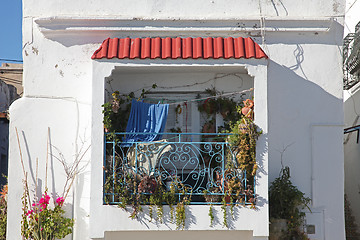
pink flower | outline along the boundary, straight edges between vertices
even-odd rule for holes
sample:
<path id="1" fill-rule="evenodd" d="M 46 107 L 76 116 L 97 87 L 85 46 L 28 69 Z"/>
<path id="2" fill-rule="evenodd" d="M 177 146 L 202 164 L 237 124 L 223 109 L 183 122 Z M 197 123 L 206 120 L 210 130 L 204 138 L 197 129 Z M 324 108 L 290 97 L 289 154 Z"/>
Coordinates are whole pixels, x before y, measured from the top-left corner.
<path id="1" fill-rule="evenodd" d="M 64 202 L 64 198 L 62 197 L 60 197 L 56 199 L 56 203 L 60 206 L 62 206 Z"/>
<path id="2" fill-rule="evenodd" d="M 50 196 L 46 194 L 45 196 L 45 200 L 46 204 L 49 204 Z"/>
<path id="3" fill-rule="evenodd" d="M 30 217 L 29 215 L 31 215 L 34 211 L 35 210 L 30 210 L 25 214 Z"/>
<path id="4" fill-rule="evenodd" d="M 45 209 L 49 203 L 50 197 L 49 195 L 45 194 L 44 193 L 43 197 L 42 197 L 37 205 L 40 205 L 41 207 L 41 208 Z"/>

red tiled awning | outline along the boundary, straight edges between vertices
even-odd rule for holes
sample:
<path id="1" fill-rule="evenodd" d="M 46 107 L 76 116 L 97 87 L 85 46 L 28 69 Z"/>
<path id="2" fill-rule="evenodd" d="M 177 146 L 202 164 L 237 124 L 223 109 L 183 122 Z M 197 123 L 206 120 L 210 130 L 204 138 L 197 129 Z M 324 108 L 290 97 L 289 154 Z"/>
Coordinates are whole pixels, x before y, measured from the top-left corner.
<path id="1" fill-rule="evenodd" d="M 127 58 L 132 59 L 138 58 L 143 59 L 154 59 L 158 58 L 165 59 L 169 58 L 174 59 L 187 59 L 189 58 L 196 59 L 200 58 L 205 59 L 213 58 L 212 59 L 226 58 L 225 59 L 233 58 L 237 59 L 242 58 L 252 58 L 259 59 L 268 57 L 257 43 L 256 43 L 250 38 L 241 38 L 243 37 L 234 38 L 230 37 L 226 38 L 219 37 L 215 38 L 210 37 L 204 38 L 199 37 L 195 38 L 187 37 L 189 38 L 169 38 L 171 37 L 163 38 L 158 37 L 154 38 L 147 37 L 149 38 L 114 38 L 112 39 L 108 38 L 104 40 L 99 49 L 94 52 L 91 59 L 100 59 L 105 58 L 109 59 L 116 58 L 123 59 Z"/>

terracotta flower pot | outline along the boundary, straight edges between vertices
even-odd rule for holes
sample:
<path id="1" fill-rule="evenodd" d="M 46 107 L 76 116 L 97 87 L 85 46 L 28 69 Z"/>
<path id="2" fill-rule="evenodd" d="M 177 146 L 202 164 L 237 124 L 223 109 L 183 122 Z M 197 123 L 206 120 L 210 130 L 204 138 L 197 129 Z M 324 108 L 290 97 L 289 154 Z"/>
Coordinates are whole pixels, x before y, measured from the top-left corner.
<path id="1" fill-rule="evenodd" d="M 271 219 L 270 222 L 270 229 L 269 227 L 270 233 L 269 240 L 278 240 L 282 239 L 283 232 L 286 232 L 287 230 L 287 220 L 285 219 Z"/>
<path id="2" fill-rule="evenodd" d="M 253 112 L 254 102 L 252 100 L 248 99 L 244 101 L 243 100 L 244 106 L 241 110 L 242 114 L 246 117 L 252 119 L 253 119 Z"/>
<path id="3" fill-rule="evenodd" d="M 249 112 L 250 110 L 251 112 L 251 108 L 247 107 L 243 107 L 241 110 L 242 114 L 246 116 Z"/>
<path id="4" fill-rule="evenodd" d="M 214 133 L 216 132 L 216 128 L 214 124 L 212 123 L 208 123 L 210 122 L 204 124 L 202 129 L 202 133 Z M 212 135 L 204 135 L 203 137 L 207 138 L 212 137 Z"/>
<path id="5" fill-rule="evenodd" d="M 254 102 L 250 99 L 245 99 L 247 100 L 243 101 L 245 107 L 252 108 L 253 108 L 254 104 Z"/>

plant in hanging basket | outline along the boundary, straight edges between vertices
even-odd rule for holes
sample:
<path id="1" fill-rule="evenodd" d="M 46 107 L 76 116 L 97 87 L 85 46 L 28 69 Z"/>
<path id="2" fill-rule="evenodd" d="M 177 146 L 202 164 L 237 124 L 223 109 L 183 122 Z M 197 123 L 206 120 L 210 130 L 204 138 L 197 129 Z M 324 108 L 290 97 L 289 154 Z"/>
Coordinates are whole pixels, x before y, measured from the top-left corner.
<path id="1" fill-rule="evenodd" d="M 206 99 L 203 103 L 199 105 L 198 109 L 200 112 L 204 112 L 208 114 L 209 115 L 214 114 L 217 110 L 217 103 L 215 99 L 207 98 L 209 99 Z"/>
<path id="2" fill-rule="evenodd" d="M 223 97 L 221 97 L 217 99 L 218 107 L 218 109 L 224 120 L 229 120 L 229 117 L 236 112 L 237 103 L 232 99 Z"/>

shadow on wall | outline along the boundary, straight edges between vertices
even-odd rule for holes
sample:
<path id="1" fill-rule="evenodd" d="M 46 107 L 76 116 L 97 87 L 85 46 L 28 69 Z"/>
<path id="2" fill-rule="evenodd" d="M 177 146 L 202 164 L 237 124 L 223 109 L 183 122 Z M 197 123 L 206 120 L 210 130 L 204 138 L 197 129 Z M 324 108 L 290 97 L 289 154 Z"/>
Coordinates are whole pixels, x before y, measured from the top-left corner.
<path id="1" fill-rule="evenodd" d="M 284 165 L 288 165 L 293 169 L 297 169 L 300 171 L 292 171 L 292 176 L 295 182 L 299 185 L 299 181 L 303 181 L 301 186 L 310 186 L 310 182 L 311 166 L 311 124 L 342 124 L 343 104 L 342 99 L 333 95 L 315 83 L 316 79 L 307 79 L 297 74 L 293 71 L 293 67 L 287 67 L 270 60 L 268 71 L 268 98 L 269 120 L 268 138 L 269 146 L 269 182 L 276 178 L 280 170 L 280 152 L 290 143 L 292 147 L 287 149 L 284 155 Z M 325 71 L 318 78 L 326 78 L 330 81 L 329 77 Z M 299 62 L 297 68 L 301 68 L 302 62 Z M 340 81 L 335 79 L 333 81 Z"/>
<path id="2" fill-rule="evenodd" d="M 257 178 L 260 179 L 261 177 L 260 173 L 263 175 L 268 177 L 268 170 L 264 169 L 265 154 L 269 153 L 268 152 L 268 134 L 266 133 L 262 133 L 264 134 L 261 134 L 257 143 L 256 149 L 262 151 L 256 153 L 257 157 L 256 159 L 257 163 Z M 266 204 L 268 204 L 268 200 L 264 198 L 260 195 L 257 195 L 256 200 L 256 205 L 257 209 L 262 207 Z M 260 181 L 256 181 L 256 186 L 258 186 L 259 182 Z"/>
<path id="3" fill-rule="evenodd" d="M 342 79 L 336 79 L 330 74 L 337 66 L 341 72 L 340 65 L 330 65 L 336 58 L 337 54 L 330 54 L 325 50 L 330 46 L 336 46 L 341 56 L 342 34 L 343 26 L 334 20 L 331 24 L 330 32 L 322 33 L 293 34 L 287 33 L 267 33 L 266 42 L 270 50 L 277 49 L 282 45 L 281 54 L 276 54 L 272 59 L 271 52 L 268 67 L 268 98 L 269 124 L 268 128 L 269 156 L 269 183 L 277 177 L 280 171 L 280 153 L 289 145 L 293 145 L 284 154 L 284 164 L 301 171 L 292 171 L 292 177 L 297 185 L 301 180 L 304 186 L 309 186 L 311 166 L 311 124 L 343 124 L 343 99 L 332 94 L 314 82 L 323 82 L 326 87 L 334 92 L 338 91 L 341 97 Z M 285 66 L 280 63 L 290 64 Z M 339 82 L 338 86 L 334 83 Z"/>

